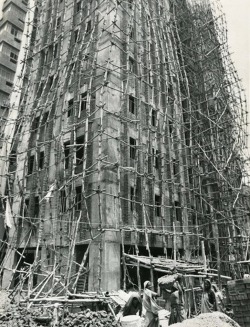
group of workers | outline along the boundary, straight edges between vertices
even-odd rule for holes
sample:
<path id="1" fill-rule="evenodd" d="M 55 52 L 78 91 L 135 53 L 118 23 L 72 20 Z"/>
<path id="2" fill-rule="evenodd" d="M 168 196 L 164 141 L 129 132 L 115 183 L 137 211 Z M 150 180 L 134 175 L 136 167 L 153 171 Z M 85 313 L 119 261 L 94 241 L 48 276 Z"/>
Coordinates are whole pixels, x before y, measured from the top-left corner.
<path id="1" fill-rule="evenodd" d="M 144 308 L 144 327 L 158 327 L 158 312 L 163 309 L 156 303 L 156 297 L 160 295 L 152 290 L 152 285 L 150 281 L 145 281 L 144 283 L 143 300 L 138 292 L 131 292 L 128 300 L 123 309 L 123 316 L 134 315 L 139 314 L 141 317 L 142 313 L 142 309 Z M 172 286 L 170 298 L 170 310 L 169 325 L 181 322 L 187 318 L 187 315 L 185 310 L 184 289 L 180 280 L 177 279 Z M 201 307 L 200 309 L 201 313 L 207 313 L 215 311 L 223 311 L 223 299 L 222 294 L 219 290 L 216 284 L 212 284 L 209 279 L 205 279 L 201 298 Z"/>

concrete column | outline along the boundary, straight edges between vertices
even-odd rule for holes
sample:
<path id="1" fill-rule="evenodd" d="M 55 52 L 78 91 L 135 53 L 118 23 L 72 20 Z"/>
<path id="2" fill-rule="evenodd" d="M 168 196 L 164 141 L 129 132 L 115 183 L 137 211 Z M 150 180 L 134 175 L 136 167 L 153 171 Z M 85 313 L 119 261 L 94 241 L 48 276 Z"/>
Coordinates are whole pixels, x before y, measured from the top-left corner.
<path id="1" fill-rule="evenodd" d="M 117 232 L 112 232 L 106 231 L 102 237 L 101 242 L 93 242 L 91 246 L 90 245 L 89 260 L 90 273 L 89 276 L 89 291 L 97 291 L 99 287 L 99 278 L 101 278 L 100 285 L 100 289 L 103 291 L 110 291 L 115 290 L 115 291 L 120 289 L 120 274 L 121 270 L 120 257 L 120 242 L 118 241 Z M 101 246 L 101 252 L 100 249 L 100 244 Z"/>
<path id="2" fill-rule="evenodd" d="M 3 267 L 2 283 L 1 284 L 2 289 L 8 289 L 12 280 L 14 272 L 13 269 L 13 265 L 15 261 L 15 251 L 11 251 L 6 253 L 9 255 L 5 256 Z"/>

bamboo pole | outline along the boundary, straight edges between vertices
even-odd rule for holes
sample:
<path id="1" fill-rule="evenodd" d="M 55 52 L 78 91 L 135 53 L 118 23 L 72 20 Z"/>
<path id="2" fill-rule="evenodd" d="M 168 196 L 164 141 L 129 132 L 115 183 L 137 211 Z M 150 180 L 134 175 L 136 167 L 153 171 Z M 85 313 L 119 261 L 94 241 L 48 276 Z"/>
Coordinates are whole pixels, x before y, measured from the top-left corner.
<path id="1" fill-rule="evenodd" d="M 176 269 L 176 257 L 177 251 L 176 236 L 175 224 L 173 221 L 173 253 L 174 265 Z"/>
<path id="2" fill-rule="evenodd" d="M 203 260 L 204 266 L 204 270 L 206 274 L 207 272 L 207 263 L 206 256 L 205 252 L 204 241 L 201 241 L 201 247 Z"/>
<path id="3" fill-rule="evenodd" d="M 247 244 L 245 256 L 245 260 L 247 260 L 248 252 L 249 245 L 249 241 L 250 237 L 248 235 Z"/>
<path id="4" fill-rule="evenodd" d="M 55 267 L 53 271 L 52 271 L 48 277 L 49 278 L 44 279 L 44 280 L 43 284 L 41 288 L 35 296 L 34 299 L 37 299 L 43 290 L 44 288 L 47 284 L 51 277 L 53 277 L 55 273 L 57 267 Z M 30 309 L 31 306 L 30 297 L 28 298 L 29 302 L 27 308 L 28 309 Z M 29 297 L 29 294 L 28 295 Z"/>

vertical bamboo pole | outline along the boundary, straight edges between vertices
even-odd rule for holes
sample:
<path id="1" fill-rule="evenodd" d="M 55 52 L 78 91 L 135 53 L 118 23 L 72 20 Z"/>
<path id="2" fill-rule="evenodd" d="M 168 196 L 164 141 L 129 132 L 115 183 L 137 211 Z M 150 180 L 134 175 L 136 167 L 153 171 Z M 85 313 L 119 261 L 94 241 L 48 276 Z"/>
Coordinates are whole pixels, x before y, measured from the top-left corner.
<path id="1" fill-rule="evenodd" d="M 204 241 L 201 241 L 201 247 L 203 260 L 204 268 L 205 273 L 207 274 L 207 264 L 205 250 Z"/>
<path id="2" fill-rule="evenodd" d="M 173 221 L 173 250 L 174 254 L 173 252 L 174 264 L 176 270 L 176 258 L 177 250 L 177 246 L 176 241 L 177 243 L 176 234 L 175 224 Z"/>

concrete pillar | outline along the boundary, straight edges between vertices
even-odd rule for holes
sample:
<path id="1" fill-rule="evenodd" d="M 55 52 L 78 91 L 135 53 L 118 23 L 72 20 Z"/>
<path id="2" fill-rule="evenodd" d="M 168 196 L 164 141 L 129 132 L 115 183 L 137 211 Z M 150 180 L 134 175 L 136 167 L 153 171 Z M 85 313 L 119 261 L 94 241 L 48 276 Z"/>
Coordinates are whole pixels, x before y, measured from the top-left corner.
<path id="1" fill-rule="evenodd" d="M 15 261 L 15 251 L 11 251 L 6 253 L 9 255 L 5 256 L 3 267 L 2 283 L 1 284 L 2 289 L 8 289 L 12 280 L 14 272 L 13 269 L 13 264 Z"/>
<path id="2" fill-rule="evenodd" d="M 89 258 L 89 265 L 90 269 L 89 278 L 89 291 L 97 291 L 100 284 L 100 289 L 103 291 L 110 291 L 115 290 L 115 291 L 120 289 L 120 275 L 121 271 L 120 256 L 120 242 L 118 241 L 117 232 L 112 232 L 106 231 L 102 237 L 101 242 L 96 241 L 92 243 L 90 247 Z M 101 252 L 100 249 L 100 244 L 101 246 Z M 99 277 L 101 279 L 99 282 Z"/>

